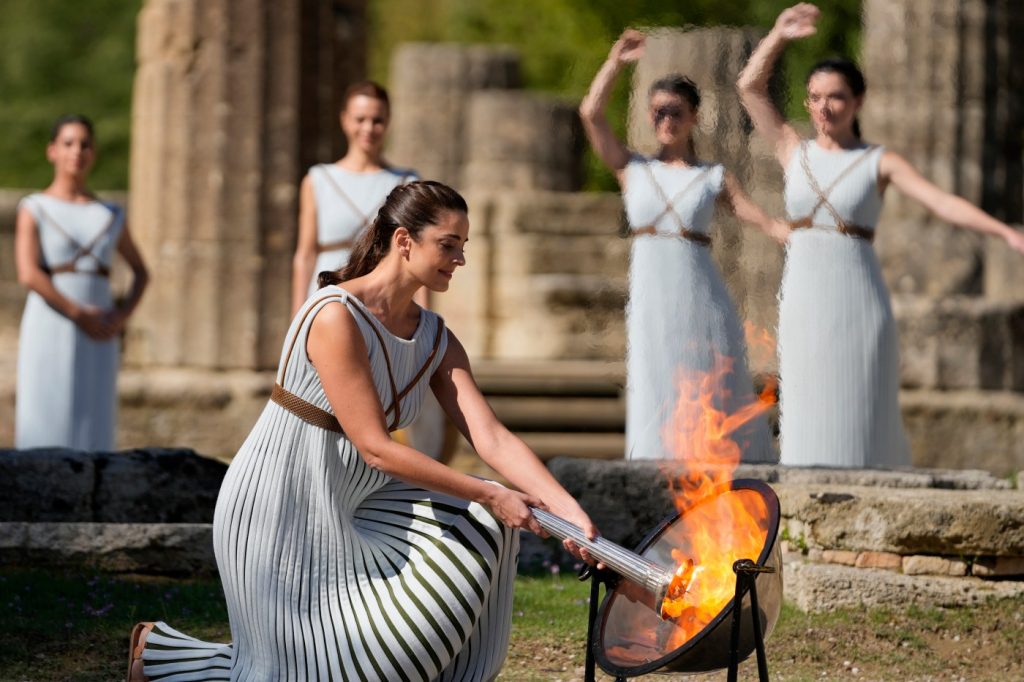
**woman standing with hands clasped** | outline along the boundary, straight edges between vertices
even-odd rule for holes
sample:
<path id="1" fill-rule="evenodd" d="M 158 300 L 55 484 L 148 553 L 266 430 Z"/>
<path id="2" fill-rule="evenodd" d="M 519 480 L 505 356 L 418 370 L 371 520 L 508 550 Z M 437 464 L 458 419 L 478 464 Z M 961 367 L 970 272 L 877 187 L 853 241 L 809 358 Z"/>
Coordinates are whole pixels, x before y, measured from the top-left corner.
<path id="1" fill-rule="evenodd" d="M 721 165 L 699 160 L 692 139 L 698 120 L 700 97 L 696 84 L 681 75 L 669 75 L 655 82 L 648 93 L 649 117 L 660 148 L 652 158 L 631 152 L 615 135 L 604 113 L 615 78 L 624 66 L 637 61 L 644 52 L 645 34 L 628 28 L 617 41 L 579 108 L 585 129 L 597 156 L 614 171 L 621 188 L 632 237 L 627 318 L 627 458 L 656 459 L 693 456 L 700 453 L 676 452 L 680 444 L 667 441 L 663 433 L 678 400 L 680 373 L 709 372 L 722 357 L 732 366 L 715 398 L 717 407 L 729 413 L 754 400 L 741 322 L 710 253 L 710 226 L 716 207 L 721 207 L 783 242 L 787 231 L 785 224 L 768 218 L 743 192 L 734 176 Z M 758 417 L 731 435 L 744 448 L 743 461 L 767 461 L 772 459 L 766 422 Z"/>
<path id="2" fill-rule="evenodd" d="M 900 155 L 862 140 L 857 115 L 864 102 L 866 83 L 856 64 L 844 59 L 829 59 L 814 66 L 808 75 L 806 104 L 815 129 L 815 138 L 805 141 L 774 107 L 767 91 L 772 69 L 788 42 L 814 34 L 820 13 L 816 6 L 803 2 L 782 12 L 770 33 L 754 51 L 738 82 L 741 98 L 758 132 L 774 145 L 776 158 L 785 170 L 785 202 L 792 226 L 780 295 L 779 350 L 781 384 L 781 463 L 849 467 L 906 466 L 911 462 L 898 405 L 899 367 L 897 335 L 889 298 L 872 244 L 885 190 L 892 185 L 927 208 L 940 220 L 1005 240 L 1011 249 L 1024 253 L 1024 236 L 957 196 L 947 193 L 924 178 Z"/>
<path id="3" fill-rule="evenodd" d="M 484 681 L 496 678 L 507 652 L 520 529 L 540 530 L 528 507 L 546 507 L 594 536 L 597 530 L 575 500 L 559 485 L 533 452 L 498 422 L 473 379 L 466 352 L 438 315 L 417 305 L 412 297 L 420 287 L 445 292 L 456 269 L 464 264 L 469 225 L 465 200 L 445 184 L 412 182 L 393 189 L 369 230 L 360 238 L 344 271 L 323 274 L 319 292 L 302 305 L 287 334 L 272 398 L 228 470 L 218 498 L 214 521 L 214 546 L 229 613 L 233 644 L 214 644 L 195 640 L 161 623 L 139 624 L 131 637 L 129 680 L 437 680 Z M 392 439 L 389 432 L 411 422 L 427 392 L 432 392 L 481 457 L 523 493 L 463 474 Z M 572 542 L 565 542 L 570 552 L 587 559 Z"/>
<path id="4" fill-rule="evenodd" d="M 120 349 L 119 336 L 140 298 L 148 280 L 146 269 L 128 231 L 123 210 L 119 206 L 98 200 L 87 187 L 88 176 L 97 156 L 92 123 L 82 115 L 63 116 L 54 123 L 46 153 L 54 169 L 54 179 L 44 191 L 29 195 L 19 203 L 15 233 L 15 258 L 19 282 L 29 291 L 20 328 L 17 379 L 15 444 L 17 448 L 62 447 L 84 450 L 112 450 L 115 444 L 116 384 Z M 125 299 L 115 306 L 110 285 L 110 268 L 115 251 L 125 259 L 133 274 L 132 286 Z"/>

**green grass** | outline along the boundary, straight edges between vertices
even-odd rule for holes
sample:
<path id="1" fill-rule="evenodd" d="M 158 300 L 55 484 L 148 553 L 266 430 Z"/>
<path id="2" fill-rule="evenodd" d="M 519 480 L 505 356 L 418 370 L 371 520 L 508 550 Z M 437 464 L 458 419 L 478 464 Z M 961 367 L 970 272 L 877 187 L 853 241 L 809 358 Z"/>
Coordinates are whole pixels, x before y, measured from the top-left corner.
<path id="1" fill-rule="evenodd" d="M 216 579 L 177 579 L 0 568 L 0 643 L 0 680 L 71 680 L 79 682 L 119 679 L 124 672 L 129 630 L 136 621 L 160 619 L 189 634 L 213 641 L 227 641 L 230 637 L 220 584 Z M 948 679 L 959 674 L 973 681 L 1024 679 L 1024 599 L 995 601 L 974 608 L 952 609 L 927 608 L 848 610 L 808 615 L 786 605 L 767 645 L 772 680 L 821 680 L 823 671 L 831 679 L 902 680 Z M 501 681 L 525 682 L 581 679 L 589 586 L 565 574 L 518 577 L 514 602 L 512 640 Z M 741 666 L 741 679 L 754 679 L 753 662 Z M 704 679 L 725 679 L 719 674 Z"/>

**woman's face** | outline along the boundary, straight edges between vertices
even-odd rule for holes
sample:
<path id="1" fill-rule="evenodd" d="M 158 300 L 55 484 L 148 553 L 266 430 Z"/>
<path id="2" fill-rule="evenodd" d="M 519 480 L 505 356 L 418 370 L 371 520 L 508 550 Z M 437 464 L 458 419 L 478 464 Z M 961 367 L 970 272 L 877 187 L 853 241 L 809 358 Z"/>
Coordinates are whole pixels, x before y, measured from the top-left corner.
<path id="1" fill-rule="evenodd" d="M 845 135 L 852 130 L 855 118 L 863 102 L 863 96 L 855 96 L 843 76 L 834 72 L 820 71 L 813 74 L 808 81 L 806 106 L 816 130 L 824 135 Z"/>
<path id="2" fill-rule="evenodd" d="M 350 147 L 355 147 L 367 154 L 376 156 L 381 152 L 389 120 L 389 111 L 388 106 L 383 100 L 365 95 L 355 95 L 349 99 L 341 115 L 341 126 Z"/>
<path id="3" fill-rule="evenodd" d="M 650 98 L 649 105 L 649 115 L 658 143 L 664 146 L 673 146 L 683 142 L 688 142 L 691 134 L 697 123 L 697 114 L 686 99 L 674 93 L 659 90 L 654 92 Z"/>
<path id="4" fill-rule="evenodd" d="M 439 292 L 447 291 L 455 269 L 465 264 L 465 250 L 468 239 L 469 223 L 466 212 L 454 210 L 441 211 L 437 224 L 428 226 L 420 231 L 418 241 L 407 234 L 404 239 L 400 238 L 398 246 L 411 273 L 428 289 Z"/>
<path id="5" fill-rule="evenodd" d="M 53 164 L 56 174 L 69 175 L 78 178 L 84 178 L 92 167 L 95 161 L 96 154 L 92 137 L 85 125 L 78 123 L 66 123 L 60 129 L 56 137 L 47 147 L 47 158 Z"/>

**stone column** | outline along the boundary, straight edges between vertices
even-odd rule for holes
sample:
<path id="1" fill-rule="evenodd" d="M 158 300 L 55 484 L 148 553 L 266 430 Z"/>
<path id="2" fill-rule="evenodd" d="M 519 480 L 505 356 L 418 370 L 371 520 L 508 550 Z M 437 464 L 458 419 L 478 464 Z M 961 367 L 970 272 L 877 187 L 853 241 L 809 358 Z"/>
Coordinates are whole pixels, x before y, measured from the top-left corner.
<path id="1" fill-rule="evenodd" d="M 294 242 L 298 183 L 309 159 L 326 151 L 319 141 L 333 131 L 331 125 L 302 127 L 318 120 L 316 113 L 336 107 L 336 92 L 346 86 L 340 74 L 352 75 L 331 58 L 312 59 L 304 41 L 328 41 L 327 53 L 339 55 L 344 33 L 327 31 L 309 16 L 346 8 L 359 15 L 363 3 L 302 0 L 148 0 L 138 18 L 137 70 L 134 86 L 130 217 L 135 235 L 152 272 L 152 285 L 130 329 L 127 348 L 129 363 L 148 366 L 256 369 L 275 367 L 288 323 L 291 259 Z M 299 77 L 306 67 L 339 77 L 326 89 Z"/>
<path id="2" fill-rule="evenodd" d="M 439 180 L 457 186 L 461 185 L 463 165 L 467 155 L 464 142 L 469 97 L 474 91 L 494 89 L 514 89 L 520 87 L 519 56 L 514 50 L 484 46 L 468 46 L 447 44 L 410 43 L 402 46 L 396 51 L 392 60 L 390 79 L 393 107 L 388 156 L 395 164 L 416 169 L 422 178 Z"/>
<path id="3" fill-rule="evenodd" d="M 957 193 L 1001 219 L 1021 222 L 1023 184 L 1021 131 L 1024 125 L 1024 72 L 1019 68 L 1024 52 L 1019 36 L 1024 32 L 1024 16 L 1014 0 L 864 0 L 863 66 L 869 87 L 861 122 L 867 139 L 884 144 L 907 158 L 919 171 L 942 188 Z M 983 238 L 941 223 L 896 191 L 887 196 L 877 245 L 887 280 L 895 291 L 935 295 L 983 293 Z"/>
<path id="4" fill-rule="evenodd" d="M 629 128 L 630 147 L 647 154 L 654 153 L 657 147 L 649 115 L 648 90 L 657 79 L 672 73 L 680 73 L 694 80 L 701 92 L 700 125 L 694 140 L 700 159 L 721 163 L 737 177 L 746 191 L 770 215 L 782 216 L 782 171 L 770 151 L 752 132 L 752 126 L 739 100 L 735 85 L 739 72 L 764 33 L 758 29 L 703 28 L 694 30 L 662 29 L 649 33 L 645 53 L 634 71 Z M 713 253 L 742 316 L 763 329 L 774 330 L 777 320 L 776 298 L 782 270 L 783 250 L 754 227 L 741 224 L 720 210 L 716 215 L 713 232 Z M 752 359 L 756 370 L 773 370 L 774 359 L 769 352 L 764 358 Z"/>
<path id="5" fill-rule="evenodd" d="M 465 161 L 460 187 L 487 189 L 574 191 L 582 188 L 582 153 L 583 135 L 575 103 L 519 90 L 483 90 L 468 96 L 463 147 Z"/>

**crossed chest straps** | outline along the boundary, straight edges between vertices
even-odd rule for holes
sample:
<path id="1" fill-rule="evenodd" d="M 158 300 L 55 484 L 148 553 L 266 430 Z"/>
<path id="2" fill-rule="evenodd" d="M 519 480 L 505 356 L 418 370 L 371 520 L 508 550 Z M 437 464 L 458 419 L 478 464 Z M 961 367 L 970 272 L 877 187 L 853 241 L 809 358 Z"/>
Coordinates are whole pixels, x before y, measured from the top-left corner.
<path id="1" fill-rule="evenodd" d="M 77 272 L 104 277 L 109 277 L 111 269 L 92 251 L 114 226 L 118 215 L 115 211 L 111 210 L 111 216 L 104 228 L 91 240 L 83 245 L 65 230 L 36 203 L 35 207 L 41 217 L 68 241 L 75 248 L 75 252 L 70 260 L 61 264 L 47 267 L 46 271 L 51 275 L 70 272 Z M 94 261 L 97 267 L 96 271 L 88 270 L 78 270 L 77 265 L 82 258 L 88 258 Z"/>
<path id="2" fill-rule="evenodd" d="M 383 338 L 369 314 L 358 305 L 352 305 L 348 309 L 357 311 L 367 322 L 377 338 L 384 356 L 392 397 L 391 404 L 383 411 L 388 422 L 388 431 L 396 431 L 401 419 L 401 401 L 410 393 L 427 371 L 437 355 L 444 330 L 444 324 L 439 319 L 432 349 L 424 363 L 405 388 L 399 391 L 395 380 L 390 357 Z M 343 431 L 335 415 L 314 405 L 285 389 L 282 383 L 286 375 L 286 370 L 298 336 L 298 332 L 293 337 L 280 372 L 271 393 L 271 400 L 307 423 L 339 434 Z M 301 329 L 308 315 L 323 301 L 337 296 L 328 296 L 317 301 L 308 308 L 297 329 Z"/>
<path id="3" fill-rule="evenodd" d="M 329 173 L 325 168 L 324 176 L 338 195 L 349 207 L 355 215 L 361 222 L 357 235 L 366 230 L 373 220 L 373 216 L 367 216 Z M 354 248 L 355 239 L 345 239 L 322 243 L 317 242 L 316 249 L 317 254 L 329 251 Z M 410 175 L 403 175 L 398 184 L 403 185 L 409 181 Z"/>
<path id="4" fill-rule="evenodd" d="M 666 194 L 664 190 L 657 180 L 649 164 L 645 162 L 641 165 L 647 172 L 652 186 L 664 204 L 664 209 L 652 220 L 650 225 L 632 229 L 630 234 L 637 235 L 651 235 L 658 234 L 656 226 L 659 220 L 666 215 L 671 215 L 678 227 L 678 236 L 703 246 L 710 246 L 712 241 L 710 236 L 686 226 L 676 207 L 676 203 L 708 175 L 712 167 L 705 168 L 671 199 Z"/>
<path id="5" fill-rule="evenodd" d="M 800 146 L 800 162 L 812 191 L 817 195 L 818 201 L 807 215 L 803 218 L 789 221 L 791 229 L 802 229 L 816 227 L 827 227 L 814 224 L 813 217 L 820 207 L 824 207 L 832 216 L 836 223 L 836 228 L 839 233 L 873 242 L 875 230 L 846 222 L 827 198 L 843 179 L 864 160 L 869 157 L 875 146 L 870 146 L 841 172 L 825 190 L 821 188 L 811 170 L 807 150 L 808 145 L 803 142 Z"/>

